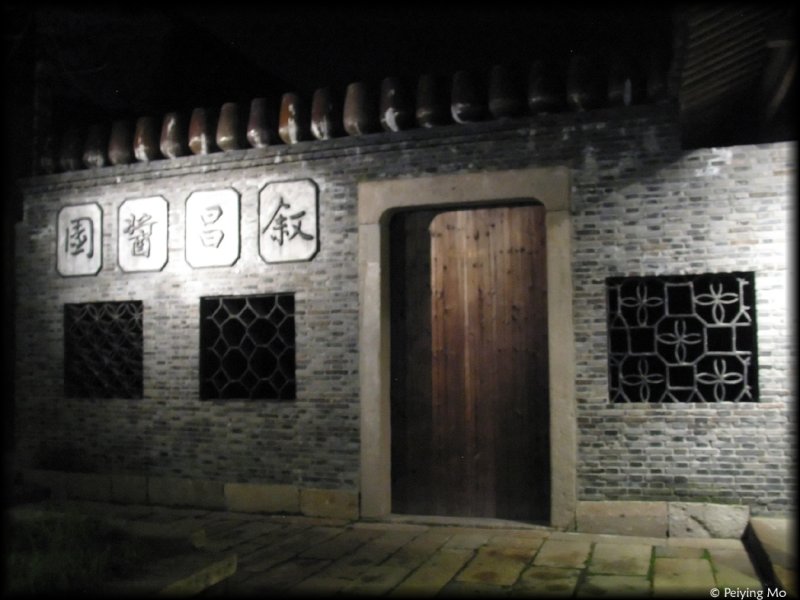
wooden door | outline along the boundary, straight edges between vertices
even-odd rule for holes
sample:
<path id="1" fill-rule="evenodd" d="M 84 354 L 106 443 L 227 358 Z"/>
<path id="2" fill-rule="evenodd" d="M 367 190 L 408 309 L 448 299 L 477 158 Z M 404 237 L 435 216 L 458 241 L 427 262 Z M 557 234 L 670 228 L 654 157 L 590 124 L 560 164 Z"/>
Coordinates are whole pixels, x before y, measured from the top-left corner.
<path id="1" fill-rule="evenodd" d="M 514 206 L 438 212 L 413 213 L 392 224 L 393 385 L 392 390 L 393 512 L 493 517 L 547 522 L 549 515 L 549 439 L 547 327 L 544 208 L 537 206 Z"/>

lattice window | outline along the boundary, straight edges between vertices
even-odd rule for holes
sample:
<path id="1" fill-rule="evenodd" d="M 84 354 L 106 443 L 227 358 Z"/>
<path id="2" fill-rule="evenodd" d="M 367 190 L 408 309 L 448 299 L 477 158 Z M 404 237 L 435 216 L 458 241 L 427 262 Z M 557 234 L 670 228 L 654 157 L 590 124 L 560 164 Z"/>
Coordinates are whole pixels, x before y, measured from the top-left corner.
<path id="1" fill-rule="evenodd" d="M 200 394 L 202 399 L 294 399 L 296 395 L 295 364 L 295 302 L 293 293 L 257 296 L 201 298 L 200 357 Z"/>
<path id="2" fill-rule="evenodd" d="M 607 278 L 609 365 L 609 387 L 611 402 L 749 402 L 758 400 L 756 327 L 754 277 L 753 272 L 672 276 Z"/>
<path id="3" fill-rule="evenodd" d="M 66 397 L 107 398 L 141 398 L 143 385 L 143 305 L 140 301 L 64 304 L 64 373 L 65 393 Z"/>

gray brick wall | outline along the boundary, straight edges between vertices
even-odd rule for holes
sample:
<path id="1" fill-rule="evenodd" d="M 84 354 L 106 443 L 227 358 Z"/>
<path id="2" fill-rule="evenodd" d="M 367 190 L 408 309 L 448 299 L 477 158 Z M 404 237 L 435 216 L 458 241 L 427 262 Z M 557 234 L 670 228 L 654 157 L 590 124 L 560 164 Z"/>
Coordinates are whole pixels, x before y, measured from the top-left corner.
<path id="1" fill-rule="evenodd" d="M 787 257 L 796 145 L 792 143 L 681 151 L 673 106 L 658 106 L 560 115 L 279 146 L 41 177 L 24 181 L 25 217 L 17 229 L 17 440 L 21 464 L 41 466 L 59 460 L 77 470 L 171 475 L 225 481 L 272 483 L 357 491 L 359 473 L 357 199 L 358 181 L 540 166 L 568 165 L 573 174 L 573 248 L 579 449 L 579 499 L 704 499 L 751 504 L 756 512 L 788 509 L 795 489 L 792 395 L 789 368 L 794 356 L 787 305 Z M 675 274 L 732 270 L 756 270 L 761 403 L 742 405 L 621 406 L 608 404 L 604 280 L 609 275 Z M 199 401 L 198 396 L 199 296 L 285 292 L 297 294 L 297 401 Z M 62 394 L 62 303 L 127 299 L 144 301 L 144 398 L 140 400 L 66 400 Z M 311 262 L 267 266 L 258 256 L 257 225 L 258 190 L 268 182 L 311 177 L 319 186 L 321 250 Z M 241 258 L 233 267 L 193 270 L 184 262 L 184 202 L 192 191 L 231 186 L 241 193 Z M 125 199 L 159 194 L 170 203 L 169 262 L 159 273 L 122 273 L 117 266 L 115 219 L 118 205 Z M 104 267 L 97 277 L 61 278 L 55 272 L 55 218 L 60 205 L 97 201 L 104 209 Z"/>
<path id="2" fill-rule="evenodd" d="M 706 149 L 677 154 L 670 160 L 647 168 L 637 157 L 646 156 L 652 134 L 645 133 L 640 148 L 635 145 L 591 171 L 577 171 L 575 182 L 581 204 L 575 218 L 574 267 L 579 417 L 579 487 L 582 499 L 595 500 L 608 498 L 686 500 L 712 500 L 750 504 L 754 511 L 789 510 L 796 484 L 793 467 L 795 452 L 790 366 L 795 352 L 790 333 L 787 261 L 795 193 L 795 145 L 787 144 Z M 604 279 L 609 276 L 702 273 L 747 270 L 756 271 L 760 399 L 759 404 L 663 405 L 609 405 L 607 390 Z"/>

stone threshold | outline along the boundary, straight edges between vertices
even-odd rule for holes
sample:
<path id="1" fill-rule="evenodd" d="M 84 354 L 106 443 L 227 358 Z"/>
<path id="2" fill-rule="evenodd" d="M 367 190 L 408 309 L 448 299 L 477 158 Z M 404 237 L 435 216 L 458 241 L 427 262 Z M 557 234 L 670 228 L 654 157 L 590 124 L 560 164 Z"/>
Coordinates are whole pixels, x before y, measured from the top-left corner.
<path id="1" fill-rule="evenodd" d="M 410 515 L 394 513 L 374 521 L 395 524 L 426 525 L 441 526 L 464 527 L 496 529 L 521 529 L 546 532 L 554 531 L 553 527 L 528 522 L 495 518 L 450 516 L 428 515 Z M 367 518 L 361 521 L 368 522 Z"/>

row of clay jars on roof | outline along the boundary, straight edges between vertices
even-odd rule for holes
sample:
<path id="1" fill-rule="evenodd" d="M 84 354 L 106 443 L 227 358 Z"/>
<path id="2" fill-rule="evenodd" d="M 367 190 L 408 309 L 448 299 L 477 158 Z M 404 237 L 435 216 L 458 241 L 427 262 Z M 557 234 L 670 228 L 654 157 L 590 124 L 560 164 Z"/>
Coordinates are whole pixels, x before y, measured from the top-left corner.
<path id="1" fill-rule="evenodd" d="M 325 140 L 344 135 L 357 136 L 382 130 L 392 132 L 418 127 L 429 128 L 452 123 L 470 123 L 490 118 L 499 119 L 566 110 L 588 110 L 606 105 L 621 106 L 667 99 L 665 71 L 655 62 L 644 77 L 637 77 L 626 63 L 619 61 L 602 74 L 595 64 L 578 55 L 571 60 L 565 82 L 545 61 L 536 61 L 530 69 L 526 94 L 507 67 L 496 66 L 491 69 L 486 94 L 470 71 L 458 71 L 447 86 L 434 75 L 422 75 L 418 81 L 415 104 L 398 78 L 388 77 L 381 82 L 379 100 L 365 82 L 348 84 L 342 107 L 329 87 L 314 91 L 310 108 L 297 93 L 283 93 L 278 111 L 274 111 L 265 97 L 252 99 L 246 120 L 239 104 L 232 102 L 224 103 L 218 113 L 205 108 L 194 108 L 188 123 L 179 112 L 170 112 L 160 120 L 151 116 L 139 117 L 132 131 L 128 121 L 115 121 L 109 130 L 100 124 L 89 127 L 84 139 L 78 129 L 69 130 L 62 139 L 59 155 L 59 166 L 64 171 L 148 161 L 248 148 L 261 148 L 278 143 L 293 144 L 308 140 Z M 449 105 L 444 95 L 450 91 Z"/>

